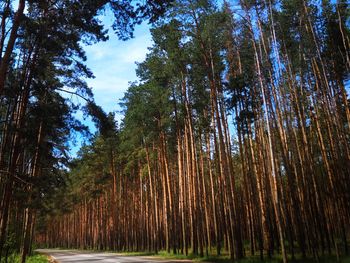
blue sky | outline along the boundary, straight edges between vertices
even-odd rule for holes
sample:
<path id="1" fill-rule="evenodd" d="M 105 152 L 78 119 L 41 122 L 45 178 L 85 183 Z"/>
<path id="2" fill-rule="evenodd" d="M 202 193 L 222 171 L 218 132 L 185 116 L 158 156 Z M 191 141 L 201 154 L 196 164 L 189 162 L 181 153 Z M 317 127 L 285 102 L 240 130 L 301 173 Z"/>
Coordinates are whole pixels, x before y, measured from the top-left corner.
<path id="1" fill-rule="evenodd" d="M 103 14 L 99 18 L 109 31 L 109 40 L 88 46 L 84 47 L 87 58 L 86 64 L 93 73 L 95 77 L 94 79 L 86 79 L 87 83 L 92 89 L 96 104 L 102 107 L 106 113 L 111 112 L 116 112 L 116 118 L 119 124 L 123 117 L 120 111 L 119 103 L 128 87 L 128 83 L 138 80 L 135 73 L 136 67 L 135 62 L 142 62 L 145 58 L 148 51 L 148 47 L 152 46 L 150 27 L 146 22 L 140 25 L 136 26 L 134 33 L 134 38 L 127 41 L 120 41 L 111 27 L 115 18 L 111 11 L 107 7 Z M 70 141 L 70 155 L 74 157 L 85 139 L 80 134 L 76 134 L 76 146 Z M 77 112 L 76 117 L 91 129 L 93 133 L 96 131 L 95 127 L 90 118 L 83 119 L 83 112 Z M 76 103 L 86 103 L 77 96 L 67 94 L 63 92 L 62 95 L 69 98 Z M 18 8 L 18 0 L 13 3 L 14 10 Z"/>
<path id="2" fill-rule="evenodd" d="M 118 106 L 119 101 L 123 96 L 128 87 L 128 82 L 137 80 L 136 74 L 135 72 L 136 66 L 135 62 L 141 62 L 144 60 L 147 53 L 147 48 L 152 45 L 151 37 L 148 24 L 144 23 L 136 28 L 134 38 L 127 41 L 120 41 L 111 29 L 110 32 L 110 38 L 107 42 L 102 42 L 89 46 L 85 47 L 87 58 L 87 65 L 92 71 L 95 76 L 95 79 L 88 79 L 87 82 L 92 89 L 95 96 L 95 100 L 98 105 L 102 106 L 105 111 L 108 112 L 120 110 Z M 120 119 L 121 115 L 116 117 Z"/>
<path id="3" fill-rule="evenodd" d="M 109 13 L 100 18 L 109 30 L 109 40 L 105 42 L 99 42 L 99 43 L 84 47 L 87 58 L 86 64 L 92 71 L 95 77 L 94 79 L 87 79 L 86 81 L 93 91 L 96 104 L 102 107 L 106 113 L 111 112 L 116 112 L 116 119 L 120 122 L 123 116 L 120 112 L 119 102 L 123 97 L 129 85 L 128 83 L 137 80 L 135 71 L 136 67 L 135 62 L 141 62 L 145 59 L 148 49 L 152 44 L 150 31 L 150 27 L 146 22 L 135 27 L 134 38 L 126 41 L 119 40 L 110 27 L 113 22 L 113 16 Z M 81 145 L 84 140 L 81 135 L 77 135 L 77 145 L 71 145 L 72 148 L 70 152 L 74 158 Z M 83 120 L 81 112 L 77 112 L 77 118 L 82 121 L 85 125 L 89 126 L 93 133 L 96 129 L 90 119 Z M 79 98 L 70 98 L 74 100 L 79 100 Z"/>

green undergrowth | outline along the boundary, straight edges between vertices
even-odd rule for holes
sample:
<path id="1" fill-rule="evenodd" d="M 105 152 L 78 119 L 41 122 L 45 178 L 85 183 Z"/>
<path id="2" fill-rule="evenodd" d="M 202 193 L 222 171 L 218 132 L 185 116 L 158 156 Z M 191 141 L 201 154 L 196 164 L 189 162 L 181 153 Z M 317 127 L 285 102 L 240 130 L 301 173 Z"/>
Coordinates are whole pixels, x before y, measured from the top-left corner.
<path id="1" fill-rule="evenodd" d="M 27 263 L 48 263 L 49 261 L 47 256 L 38 254 L 34 254 L 34 255 L 27 257 L 26 262 Z M 7 258 L 7 263 L 20 263 L 21 261 L 21 256 L 17 254 L 13 254 Z M 6 262 L 4 258 L 3 260 L 2 258 L 1 263 L 5 263 Z"/>

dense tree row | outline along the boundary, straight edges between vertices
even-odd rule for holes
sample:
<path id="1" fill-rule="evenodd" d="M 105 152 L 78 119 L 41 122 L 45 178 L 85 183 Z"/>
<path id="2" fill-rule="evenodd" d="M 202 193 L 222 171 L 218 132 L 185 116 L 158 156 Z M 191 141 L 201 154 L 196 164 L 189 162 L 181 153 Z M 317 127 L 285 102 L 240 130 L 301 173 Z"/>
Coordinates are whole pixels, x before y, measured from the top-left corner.
<path id="1" fill-rule="evenodd" d="M 288 253 L 292 258 L 297 254 L 316 258 L 325 253 L 335 253 L 337 257 L 348 252 L 350 197 L 350 111 L 346 87 L 349 83 L 349 22 L 348 4 L 343 2 L 297 0 L 263 1 L 227 1 L 219 8 L 214 1 L 177 1 L 162 22 L 151 30 L 154 43 L 145 61 L 139 64 L 137 72 L 140 81 L 130 86 L 122 102 L 126 114 L 120 127 L 97 135 L 92 145 L 85 147 L 71 169 L 69 192 L 70 210 L 48 218 L 47 229 L 37 238 L 42 242 L 55 246 L 126 250 L 167 250 L 175 253 L 218 254 L 224 249 L 235 259 L 258 253 L 261 258 L 281 252 L 286 263 Z M 110 118 L 104 121 L 113 126 Z"/>
<path id="2" fill-rule="evenodd" d="M 22 252 L 22 263 L 30 250 L 38 215 L 49 213 L 52 207 L 52 198 L 57 198 L 58 191 L 66 182 L 65 176 L 68 158 L 69 143 L 73 138 L 71 132 L 75 130 L 83 132 L 87 130 L 72 116 L 80 106 L 73 103 L 65 94 L 75 94 L 89 101 L 86 111 L 92 114 L 98 113 L 93 102 L 91 90 L 83 80 L 93 76 L 83 63 L 86 59 L 82 46 L 107 39 L 107 33 L 97 16 L 106 8 L 110 8 L 116 17 L 114 29 L 121 38 L 125 39 L 131 36 L 134 26 L 145 18 L 154 21 L 164 10 L 169 1 L 145 1 L 144 5 L 139 4 L 135 5 L 129 1 L 70 1 L 66 0 L 48 1 L 5 0 L 0 2 L 0 198 L 0 259 L 7 262 L 8 254 Z"/>

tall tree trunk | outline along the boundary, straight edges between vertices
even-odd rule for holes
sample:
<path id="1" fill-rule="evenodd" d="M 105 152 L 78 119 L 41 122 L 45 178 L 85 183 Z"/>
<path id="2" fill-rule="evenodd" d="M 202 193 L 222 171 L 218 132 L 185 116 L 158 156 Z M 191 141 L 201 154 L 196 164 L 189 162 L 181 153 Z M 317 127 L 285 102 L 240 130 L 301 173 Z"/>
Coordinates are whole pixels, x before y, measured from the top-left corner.
<path id="1" fill-rule="evenodd" d="M 21 21 L 25 7 L 25 0 L 20 0 L 18 6 L 18 8 L 16 12 L 14 17 L 11 31 L 4 55 L 3 56 L 0 63 L 0 96 L 2 96 L 4 92 L 5 83 L 10 62 L 10 58 L 12 54 L 14 48 L 15 42 L 17 38 L 17 34 Z"/>

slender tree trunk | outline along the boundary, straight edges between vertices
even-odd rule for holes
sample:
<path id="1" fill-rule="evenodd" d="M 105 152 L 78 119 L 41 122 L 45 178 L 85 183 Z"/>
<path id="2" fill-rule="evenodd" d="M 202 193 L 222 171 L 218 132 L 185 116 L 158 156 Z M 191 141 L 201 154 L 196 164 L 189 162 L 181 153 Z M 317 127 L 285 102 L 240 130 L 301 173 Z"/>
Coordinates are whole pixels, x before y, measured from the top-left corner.
<path id="1" fill-rule="evenodd" d="M 4 55 L 3 56 L 0 63 L 0 96 L 3 95 L 4 91 L 5 83 L 10 62 L 10 58 L 12 54 L 14 48 L 15 42 L 17 38 L 17 34 L 21 21 L 25 6 L 25 0 L 20 0 L 18 6 L 17 12 L 15 14 L 11 31 Z"/>

